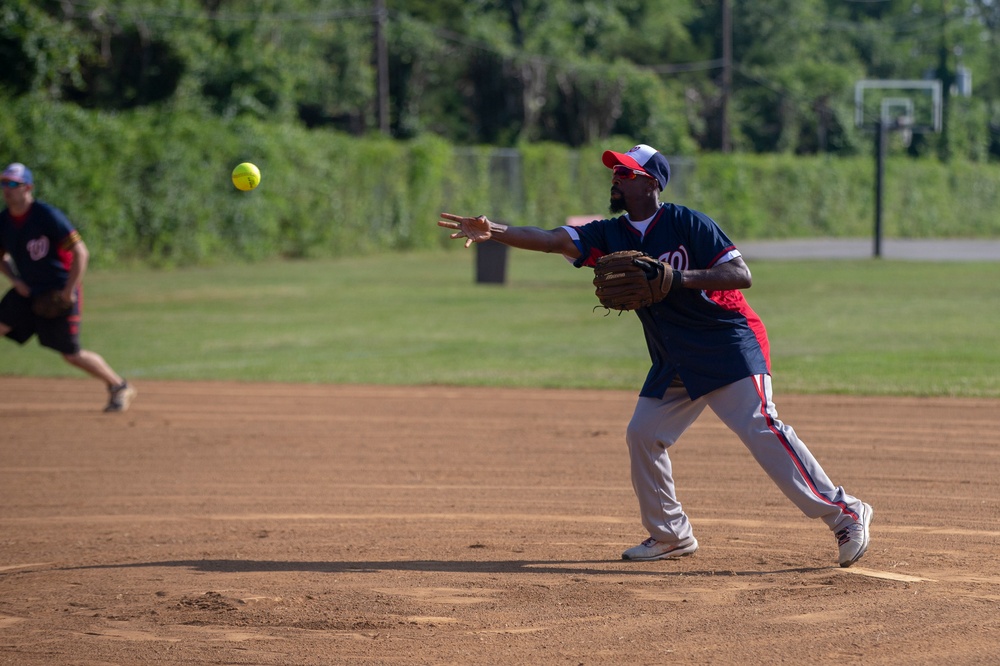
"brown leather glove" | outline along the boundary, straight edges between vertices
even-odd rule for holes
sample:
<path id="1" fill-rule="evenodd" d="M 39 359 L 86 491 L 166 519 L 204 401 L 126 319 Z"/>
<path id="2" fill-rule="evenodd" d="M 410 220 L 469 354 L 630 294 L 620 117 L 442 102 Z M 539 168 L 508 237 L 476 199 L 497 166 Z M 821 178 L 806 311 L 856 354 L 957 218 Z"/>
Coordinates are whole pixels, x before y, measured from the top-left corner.
<path id="1" fill-rule="evenodd" d="M 594 281 L 595 292 L 602 305 L 607 308 L 621 310 L 633 310 L 651 305 L 664 299 L 671 288 L 673 277 L 673 270 L 661 262 L 639 251 L 630 250 L 611 253 L 601 257 L 596 261 Z"/>
<path id="2" fill-rule="evenodd" d="M 51 290 L 37 295 L 32 298 L 31 307 L 32 311 L 36 316 L 47 319 L 54 319 L 68 315 L 72 311 L 73 301 L 65 298 L 61 290 Z"/>

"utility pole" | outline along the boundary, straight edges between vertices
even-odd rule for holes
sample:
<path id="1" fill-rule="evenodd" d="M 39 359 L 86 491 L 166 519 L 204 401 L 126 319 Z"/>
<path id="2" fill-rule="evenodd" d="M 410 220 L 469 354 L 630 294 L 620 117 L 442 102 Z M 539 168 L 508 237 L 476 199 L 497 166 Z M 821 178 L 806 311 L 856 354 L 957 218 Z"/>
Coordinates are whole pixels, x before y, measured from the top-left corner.
<path id="1" fill-rule="evenodd" d="M 387 13 L 384 0 L 374 0 L 376 65 L 377 71 L 377 118 L 379 131 L 387 136 L 390 132 L 389 115 L 389 90 L 387 45 L 385 31 Z"/>
<path id="2" fill-rule="evenodd" d="M 723 61 L 720 129 L 720 150 L 724 153 L 731 153 L 731 144 L 729 120 L 729 107 L 732 83 L 732 17 L 730 0 L 722 0 L 722 57 Z"/>

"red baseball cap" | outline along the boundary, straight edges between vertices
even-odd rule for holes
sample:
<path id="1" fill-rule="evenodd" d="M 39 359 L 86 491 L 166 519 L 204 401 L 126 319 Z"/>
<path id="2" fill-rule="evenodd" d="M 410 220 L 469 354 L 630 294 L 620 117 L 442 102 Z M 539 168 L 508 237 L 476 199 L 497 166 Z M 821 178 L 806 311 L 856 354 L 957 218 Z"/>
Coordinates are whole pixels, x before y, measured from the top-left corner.
<path id="1" fill-rule="evenodd" d="M 645 144 L 638 144 L 625 153 L 620 153 L 612 151 L 605 151 L 602 158 L 603 164 L 609 168 L 620 165 L 643 172 L 656 179 L 660 186 L 661 191 L 665 189 L 670 177 L 670 167 L 668 161 L 660 152 Z"/>

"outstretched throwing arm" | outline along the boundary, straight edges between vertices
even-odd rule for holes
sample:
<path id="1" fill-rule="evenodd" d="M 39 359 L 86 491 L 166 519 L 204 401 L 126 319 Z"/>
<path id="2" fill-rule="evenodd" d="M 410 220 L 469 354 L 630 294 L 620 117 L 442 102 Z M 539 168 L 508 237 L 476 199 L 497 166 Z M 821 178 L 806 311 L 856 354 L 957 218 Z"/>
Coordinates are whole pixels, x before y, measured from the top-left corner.
<path id="1" fill-rule="evenodd" d="M 501 224 L 490 221 L 486 216 L 468 217 L 441 212 L 438 225 L 444 228 L 457 230 L 450 237 L 454 239 L 466 239 L 465 247 L 492 239 L 512 247 L 542 252 L 563 254 L 571 259 L 579 258 L 579 251 L 569 234 L 561 228 L 546 230 L 536 227 L 520 227 Z"/>

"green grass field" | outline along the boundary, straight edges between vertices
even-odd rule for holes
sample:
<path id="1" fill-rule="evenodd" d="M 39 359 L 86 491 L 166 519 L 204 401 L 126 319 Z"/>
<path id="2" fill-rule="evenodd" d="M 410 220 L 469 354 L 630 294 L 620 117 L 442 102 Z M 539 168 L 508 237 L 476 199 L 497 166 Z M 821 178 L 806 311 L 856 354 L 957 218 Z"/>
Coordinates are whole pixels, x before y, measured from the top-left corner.
<path id="1" fill-rule="evenodd" d="M 285 262 L 176 270 L 90 271 L 86 280 L 83 346 L 102 353 L 115 368 L 130 378 L 386 384 L 429 384 L 638 389 L 649 362 L 640 326 L 634 315 L 606 315 L 595 307 L 590 271 L 573 269 L 563 258 L 520 251 L 510 252 L 505 286 L 474 284 L 474 251 L 456 250 L 327 261 Z M 806 262 L 751 262 L 755 285 L 745 294 L 769 329 L 775 387 L 780 392 L 1000 397 L 1000 263 L 926 263 L 862 260 Z M 0 346 L 0 375 L 82 376 L 33 340 L 22 349 L 5 340 Z"/>

